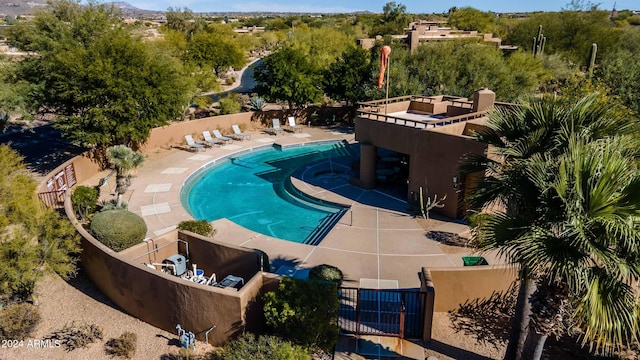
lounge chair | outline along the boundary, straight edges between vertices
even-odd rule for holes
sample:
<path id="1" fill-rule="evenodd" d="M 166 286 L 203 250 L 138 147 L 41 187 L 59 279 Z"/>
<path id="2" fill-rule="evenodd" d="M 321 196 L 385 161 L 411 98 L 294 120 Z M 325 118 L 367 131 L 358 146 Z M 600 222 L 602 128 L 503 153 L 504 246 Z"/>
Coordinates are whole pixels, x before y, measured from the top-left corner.
<path id="1" fill-rule="evenodd" d="M 220 132 L 219 130 L 213 130 L 213 134 L 216 138 L 217 139 L 226 143 L 227 142 L 231 142 L 233 139 L 229 137 L 223 136 Z"/>
<path id="2" fill-rule="evenodd" d="M 267 133 L 276 135 L 280 133 L 280 134 L 284 134 L 284 129 L 280 127 L 280 123 L 279 119 L 274 119 L 272 121 L 273 123 L 273 127 L 271 128 L 266 128 L 263 130 Z"/>
<path id="3" fill-rule="evenodd" d="M 209 131 L 206 130 L 202 132 L 204 139 L 205 142 L 209 144 L 214 145 L 220 146 L 223 142 L 219 140 L 212 138 L 212 137 Z"/>
<path id="4" fill-rule="evenodd" d="M 190 149 L 195 149 L 195 151 L 198 151 L 200 149 L 205 149 L 206 145 L 205 144 L 201 142 L 197 142 L 193 139 L 192 135 L 185 135 L 185 139 Z"/>
<path id="5" fill-rule="evenodd" d="M 234 134 L 230 135 L 232 137 L 237 140 L 239 140 L 250 139 L 251 137 L 249 134 L 242 132 L 238 125 L 237 124 L 233 124 L 232 127 Z"/>
<path id="6" fill-rule="evenodd" d="M 297 132 L 302 131 L 302 127 L 297 125 L 296 124 L 295 119 L 292 115 L 291 117 L 288 117 L 289 128 L 294 132 Z"/>

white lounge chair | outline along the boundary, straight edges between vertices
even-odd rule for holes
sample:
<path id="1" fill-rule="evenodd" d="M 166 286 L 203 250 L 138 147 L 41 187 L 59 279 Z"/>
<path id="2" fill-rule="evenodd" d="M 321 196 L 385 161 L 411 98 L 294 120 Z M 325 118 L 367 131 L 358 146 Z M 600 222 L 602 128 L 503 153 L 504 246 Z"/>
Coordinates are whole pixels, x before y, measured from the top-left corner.
<path id="1" fill-rule="evenodd" d="M 292 115 L 291 117 L 288 117 L 289 128 L 294 132 L 297 132 L 302 131 L 302 127 L 297 125 L 296 124 L 295 119 Z"/>
<path id="2" fill-rule="evenodd" d="M 237 124 L 233 124 L 232 127 L 234 134 L 230 135 L 231 136 L 238 140 L 250 139 L 251 137 L 249 134 L 242 132 L 238 125 Z"/>
<path id="3" fill-rule="evenodd" d="M 223 136 L 220 132 L 219 130 L 213 130 L 213 134 L 216 138 L 217 139 L 226 143 L 227 142 L 231 142 L 233 139 L 229 137 Z"/>
<path id="4" fill-rule="evenodd" d="M 273 123 L 272 128 L 265 128 L 264 130 L 266 133 L 278 135 L 276 134 L 284 134 L 284 129 L 280 127 L 280 123 L 279 119 L 273 119 L 272 121 Z"/>
<path id="5" fill-rule="evenodd" d="M 206 145 L 205 144 L 201 142 L 197 142 L 193 139 L 192 135 L 185 135 L 185 139 L 190 149 L 195 149 L 195 151 L 198 151 L 200 149 L 205 149 Z"/>
<path id="6" fill-rule="evenodd" d="M 209 131 L 206 130 L 202 132 L 204 139 L 205 142 L 210 144 L 220 146 L 223 142 L 219 140 L 212 138 L 212 137 Z"/>

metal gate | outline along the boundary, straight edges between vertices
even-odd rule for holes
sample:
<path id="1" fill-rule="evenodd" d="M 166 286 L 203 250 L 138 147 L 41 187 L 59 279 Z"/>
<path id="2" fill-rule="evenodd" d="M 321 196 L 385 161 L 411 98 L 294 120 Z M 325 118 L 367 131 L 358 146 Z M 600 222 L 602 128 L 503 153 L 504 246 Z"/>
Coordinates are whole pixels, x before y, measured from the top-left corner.
<path id="1" fill-rule="evenodd" d="M 397 336 L 401 338 L 422 338 L 427 293 L 413 290 L 370 289 L 341 287 L 339 293 L 341 303 L 338 324 L 344 333 L 365 334 L 391 336 Z"/>

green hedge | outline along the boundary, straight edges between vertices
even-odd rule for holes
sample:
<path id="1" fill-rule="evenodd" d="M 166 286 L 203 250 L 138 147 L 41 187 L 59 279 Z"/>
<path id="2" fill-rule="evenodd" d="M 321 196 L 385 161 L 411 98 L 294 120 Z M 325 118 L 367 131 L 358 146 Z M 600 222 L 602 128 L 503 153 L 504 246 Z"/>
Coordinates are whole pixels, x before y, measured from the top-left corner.
<path id="1" fill-rule="evenodd" d="M 143 218 L 127 210 L 108 210 L 97 214 L 94 216 L 90 226 L 91 233 L 102 243 L 115 251 L 120 251 L 130 247 L 141 242 L 146 237 L 147 227 Z"/>
<path id="2" fill-rule="evenodd" d="M 204 220 L 191 220 L 187 221 L 183 221 L 178 224 L 177 228 L 180 230 L 184 230 L 192 232 L 201 235 L 209 237 L 213 237 L 216 232 L 212 225 L 208 221 Z"/>

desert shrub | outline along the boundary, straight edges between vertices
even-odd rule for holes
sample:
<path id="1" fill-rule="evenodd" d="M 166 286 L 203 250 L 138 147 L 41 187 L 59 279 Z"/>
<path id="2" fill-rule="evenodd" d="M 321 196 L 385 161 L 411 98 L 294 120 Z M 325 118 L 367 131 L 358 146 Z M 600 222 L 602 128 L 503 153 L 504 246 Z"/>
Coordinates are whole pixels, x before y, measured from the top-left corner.
<path id="1" fill-rule="evenodd" d="M 183 221 L 178 224 L 177 228 L 180 230 L 184 230 L 192 232 L 201 235 L 209 237 L 213 237 L 217 231 L 213 227 L 208 221 L 204 220 L 189 220 L 187 221 Z"/>
<path id="2" fill-rule="evenodd" d="M 102 243 L 115 251 L 120 251 L 139 243 L 144 239 L 147 231 L 147 227 L 142 217 L 126 210 L 110 210 L 98 213 L 94 216 L 90 226 L 91 233 Z"/>
<path id="3" fill-rule="evenodd" d="M 98 188 L 93 187 L 89 187 L 80 185 L 76 187 L 71 196 L 71 200 L 74 208 L 76 212 L 81 219 L 88 219 L 90 215 L 96 211 L 99 194 Z"/>
<path id="4" fill-rule="evenodd" d="M 213 99 L 209 96 L 204 95 L 206 96 L 198 96 L 193 99 L 192 102 L 197 108 L 209 108 L 213 103 Z"/>
<path id="5" fill-rule="evenodd" d="M 137 334 L 130 332 L 125 332 L 117 338 L 113 338 L 107 341 L 105 345 L 105 352 L 109 355 L 126 358 L 129 359 L 135 354 L 137 338 Z"/>
<path id="6" fill-rule="evenodd" d="M 219 351 L 214 354 L 213 359 L 218 360 L 253 359 L 254 360 L 270 360 L 274 359 L 283 360 L 311 360 L 311 356 L 308 350 L 298 345 L 293 344 L 290 342 L 274 336 L 258 336 L 248 333 L 228 343 Z"/>
<path id="7" fill-rule="evenodd" d="M 339 330 L 337 324 L 338 312 L 340 304 L 336 284 L 329 282 L 306 281 L 288 277 L 283 277 L 277 290 L 266 293 L 264 297 L 264 312 L 267 325 L 277 334 L 286 339 L 291 340 L 304 346 L 317 347 L 326 350 L 332 348 L 338 338 Z"/>
<path id="8" fill-rule="evenodd" d="M 334 266 L 325 264 L 321 264 L 314 267 L 310 269 L 309 274 L 309 280 L 315 280 L 328 281 L 333 282 L 340 286 L 343 280 L 343 275 L 342 271 L 338 268 Z"/>
<path id="9" fill-rule="evenodd" d="M 239 96 L 233 96 L 236 94 L 231 94 L 226 97 L 219 100 L 220 108 L 220 115 L 228 114 L 232 114 L 239 113 L 242 105 Z"/>
<path id="10" fill-rule="evenodd" d="M 170 353 L 164 354 L 160 356 L 160 360 L 216 360 L 217 352 L 208 352 L 202 355 L 197 354 L 193 349 L 180 348 L 177 353 Z"/>
<path id="11" fill-rule="evenodd" d="M 100 202 L 99 205 L 100 207 L 100 211 L 119 210 L 127 210 L 128 206 L 128 203 L 122 200 L 120 206 L 118 206 L 117 201 L 117 199 L 111 199 L 109 200 L 105 200 Z"/>
<path id="12" fill-rule="evenodd" d="M 11 305 L 6 307 L 0 311 L 0 339 L 4 339 L 23 340 L 29 336 L 41 320 L 41 316 L 37 307 L 28 303 L 18 303 L 20 304 Z"/>
<path id="13" fill-rule="evenodd" d="M 52 334 L 48 339 L 60 341 L 60 344 L 64 347 L 66 351 L 71 351 L 82 347 L 86 347 L 87 345 L 103 338 L 103 334 L 102 329 L 94 324 L 79 323 L 73 322 L 70 324 L 66 324 L 63 328 L 52 333 Z"/>

